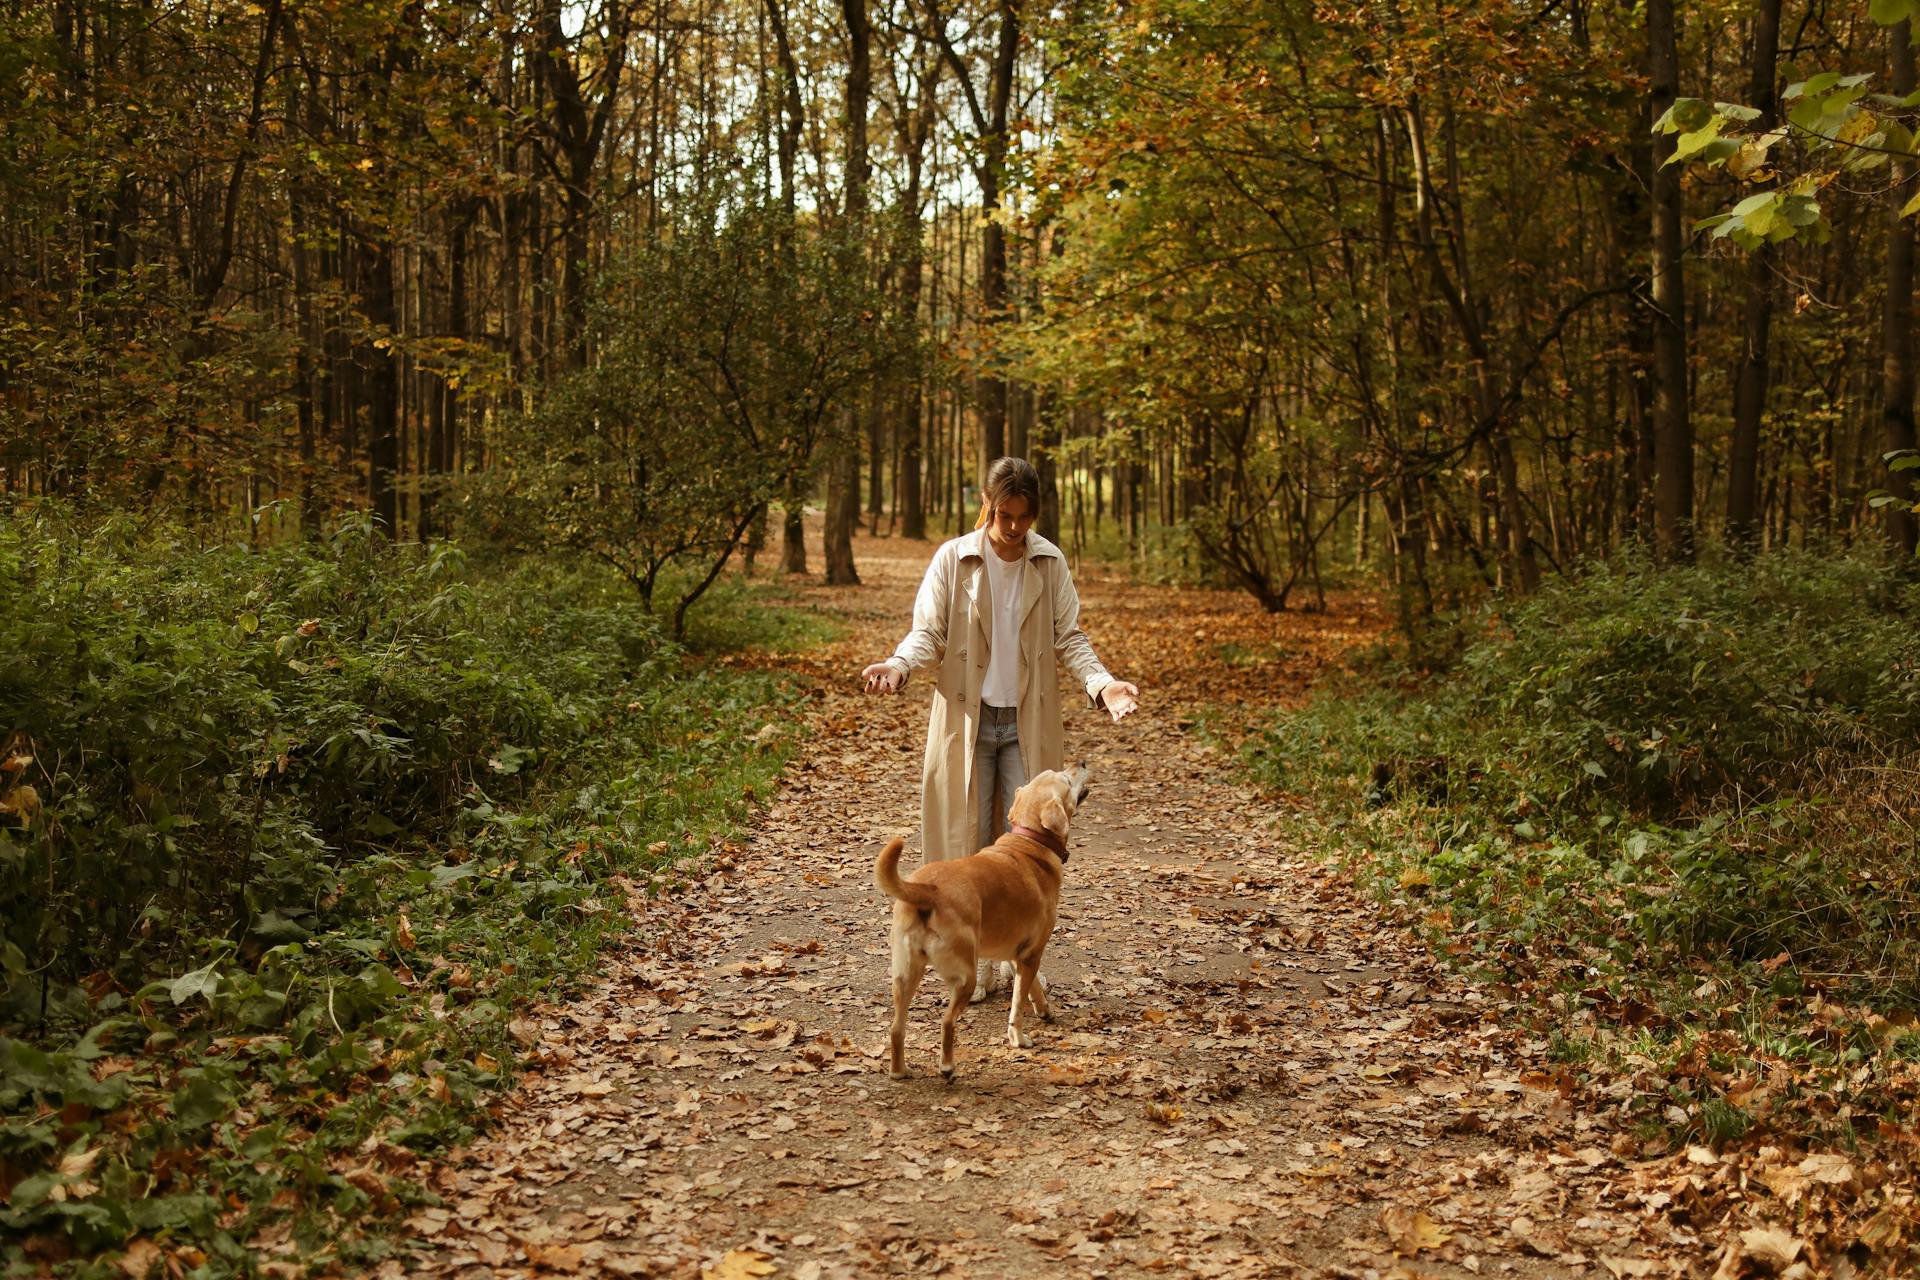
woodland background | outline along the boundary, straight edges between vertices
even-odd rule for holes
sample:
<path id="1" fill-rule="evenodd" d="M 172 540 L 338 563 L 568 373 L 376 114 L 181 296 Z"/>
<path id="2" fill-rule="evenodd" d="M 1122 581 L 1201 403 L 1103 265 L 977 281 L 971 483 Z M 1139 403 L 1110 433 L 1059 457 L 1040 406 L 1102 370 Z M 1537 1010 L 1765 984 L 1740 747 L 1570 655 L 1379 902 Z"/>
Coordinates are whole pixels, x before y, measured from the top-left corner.
<path id="1" fill-rule="evenodd" d="M 0 475 L 10 496 L 63 495 L 95 509 L 163 510 L 262 540 L 315 534 L 340 510 L 368 509 L 401 540 L 475 527 L 592 551 L 647 588 L 661 559 L 709 562 L 786 511 L 785 566 L 805 566 L 792 514 L 818 491 L 834 509 L 826 570 L 850 578 L 846 532 L 859 518 L 916 536 L 962 527 L 981 462 L 1009 451 L 1041 460 L 1073 537 L 1116 518 L 1129 547 L 1178 526 L 1196 562 L 1278 606 L 1332 564 L 1387 567 L 1424 614 L 1435 591 L 1482 583 L 1532 590 L 1544 574 L 1640 541 L 1683 559 L 1700 539 L 1765 547 L 1863 534 L 1873 492 L 1907 492 L 1882 455 L 1912 448 L 1910 56 L 1903 0 L 1808 6 L 1308 6 L 781 4 L 288 5 L 24 5 L 8 15 Z"/>
<path id="2" fill-rule="evenodd" d="M 1326 840 L 1462 964 L 1570 986 L 1569 1056 L 1625 1054 L 1594 1026 L 1634 1026 L 1633 1054 L 1680 1062 L 1713 1035 L 1718 1091 L 1649 1120 L 1721 1143 L 1754 1130 L 1876 1132 L 1912 1072 L 1920 709 L 1913 624 L 1915 2 L 1296 4 L 731 0 L 19 0 L 0 15 L 0 767 L 5 1221 L 49 1267 L 158 1231 L 243 1268 L 234 1203 L 325 1225 L 394 1205 L 337 1163 L 372 1133 L 425 1150 L 460 1139 L 511 1069 L 514 1010 L 590 970 L 616 876 L 669 886 L 679 862 L 725 843 L 797 744 L 777 723 L 798 693 L 750 656 L 819 639 L 833 624 L 780 606 L 794 574 L 857 584 L 853 532 L 934 540 L 972 527 L 984 464 L 1011 452 L 1040 466 L 1043 534 L 1147 582 L 1226 585 L 1277 613 L 1379 590 L 1394 633 L 1334 697 L 1217 732 L 1251 776 L 1332 816 Z M 1781 1120 L 1732 1085 L 1760 1059 L 1853 1082 Z M 417 1091 L 368 1093 L 353 1083 L 399 1071 Z M 1702 972 L 1734 982 L 1746 1003 L 1715 1005 Z M 269 1170 L 258 1155 L 284 1141 L 305 1155 Z"/>

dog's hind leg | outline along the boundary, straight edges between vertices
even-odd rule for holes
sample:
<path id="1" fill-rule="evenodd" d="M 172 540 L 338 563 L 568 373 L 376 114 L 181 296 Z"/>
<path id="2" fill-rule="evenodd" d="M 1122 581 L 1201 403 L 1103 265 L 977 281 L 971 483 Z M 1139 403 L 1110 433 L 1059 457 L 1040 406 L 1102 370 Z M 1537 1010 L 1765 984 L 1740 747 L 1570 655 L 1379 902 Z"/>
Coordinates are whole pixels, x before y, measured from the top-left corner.
<path id="1" fill-rule="evenodd" d="M 907 955 L 896 954 L 892 977 L 893 1018 L 890 1029 L 890 1076 L 899 1081 L 908 1077 L 904 1057 L 905 1037 L 909 1008 L 922 980 L 926 967 L 926 958 L 923 952 L 915 951 Z"/>
<path id="2" fill-rule="evenodd" d="M 1036 1011 L 1046 1020 L 1051 1021 L 1052 1011 L 1044 989 L 1038 981 L 1038 957 L 1016 959 L 1011 1005 L 1007 1030 L 1007 1043 L 1012 1048 L 1031 1048 L 1034 1042 L 1023 1027 L 1024 1015 L 1029 1001 L 1033 1002 Z"/>
<path id="3" fill-rule="evenodd" d="M 1026 994 L 1034 1011 L 1043 1022 L 1052 1023 L 1055 1017 L 1055 1011 L 1050 1000 L 1048 985 L 1039 972 L 1040 958 L 1036 956 L 1033 963 L 1033 972 L 1026 984 Z"/>
<path id="4" fill-rule="evenodd" d="M 948 978 L 950 990 L 950 1001 L 942 1022 L 941 1072 L 950 1082 L 955 1076 L 956 1021 L 965 1011 L 973 995 L 976 980 L 973 961 L 969 960 L 955 977 Z"/>

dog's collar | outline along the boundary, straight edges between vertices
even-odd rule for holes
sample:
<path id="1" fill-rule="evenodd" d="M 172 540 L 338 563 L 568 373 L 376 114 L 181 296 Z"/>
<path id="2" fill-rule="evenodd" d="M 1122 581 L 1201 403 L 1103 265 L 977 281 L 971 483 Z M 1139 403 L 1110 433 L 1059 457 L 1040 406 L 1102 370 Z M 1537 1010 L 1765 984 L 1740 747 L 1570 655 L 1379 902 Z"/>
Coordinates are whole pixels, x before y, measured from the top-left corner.
<path id="1" fill-rule="evenodd" d="M 1067 861 L 1069 856 L 1067 848 L 1063 840 L 1049 831 L 1016 824 L 1010 828 L 1010 833 L 1029 839 L 1053 851 L 1064 865 Z"/>

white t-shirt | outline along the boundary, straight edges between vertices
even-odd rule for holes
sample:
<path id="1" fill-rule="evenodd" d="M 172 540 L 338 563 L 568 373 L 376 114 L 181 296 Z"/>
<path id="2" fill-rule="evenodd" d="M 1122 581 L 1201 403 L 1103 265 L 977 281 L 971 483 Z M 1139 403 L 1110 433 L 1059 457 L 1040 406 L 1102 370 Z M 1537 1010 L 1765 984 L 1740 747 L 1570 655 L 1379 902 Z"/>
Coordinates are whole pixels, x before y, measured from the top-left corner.
<path id="1" fill-rule="evenodd" d="M 1004 561 L 989 544 L 985 551 L 992 620 L 990 654 L 981 689 L 981 701 L 990 706 L 1013 707 L 1019 703 L 1019 640 L 1020 608 L 1027 566 L 1025 557 L 1011 562 Z"/>

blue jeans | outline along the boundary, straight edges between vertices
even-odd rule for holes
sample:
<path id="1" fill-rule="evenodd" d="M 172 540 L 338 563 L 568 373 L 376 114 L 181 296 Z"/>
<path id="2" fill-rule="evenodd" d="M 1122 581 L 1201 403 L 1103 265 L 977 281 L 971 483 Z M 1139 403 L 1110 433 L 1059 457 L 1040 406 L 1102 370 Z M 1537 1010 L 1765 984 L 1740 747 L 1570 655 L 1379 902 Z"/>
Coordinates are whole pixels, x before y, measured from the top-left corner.
<path id="1" fill-rule="evenodd" d="M 983 848 L 993 842 L 996 815 L 1000 818 L 1003 831 L 1010 822 L 1008 816 L 1015 791 L 1027 781 L 1018 741 L 1017 709 L 996 707 L 982 703 L 974 751 L 974 774 L 978 798 L 975 849 Z"/>

